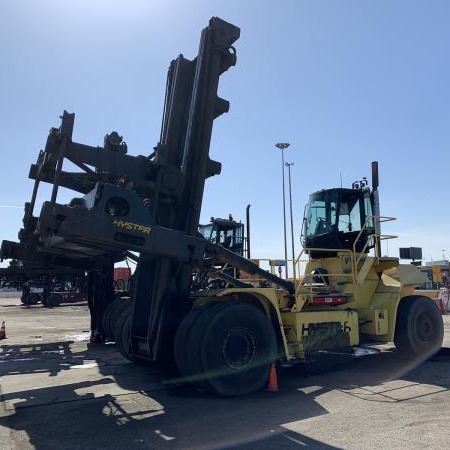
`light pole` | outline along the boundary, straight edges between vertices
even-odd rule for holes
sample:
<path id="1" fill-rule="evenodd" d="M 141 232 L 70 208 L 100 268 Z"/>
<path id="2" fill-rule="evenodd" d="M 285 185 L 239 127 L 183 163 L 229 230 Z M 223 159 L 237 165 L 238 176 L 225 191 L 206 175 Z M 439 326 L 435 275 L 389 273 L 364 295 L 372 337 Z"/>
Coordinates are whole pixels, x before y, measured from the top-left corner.
<path id="1" fill-rule="evenodd" d="M 286 226 L 286 222 L 285 199 L 285 178 L 284 174 L 285 170 L 284 155 L 284 150 L 290 146 L 290 144 L 288 143 L 278 143 L 274 145 L 281 150 L 282 158 L 282 172 L 283 194 L 283 209 L 284 231 L 284 238 L 285 260 L 285 272 L 286 280 L 288 277 L 287 254 L 287 249 Z"/>
<path id="2" fill-rule="evenodd" d="M 295 247 L 294 242 L 295 244 L 294 233 L 293 221 L 292 200 L 291 179 L 291 168 L 294 164 L 295 163 L 290 163 L 288 162 L 284 164 L 288 167 L 288 176 L 289 190 L 290 212 L 291 229 L 292 245 L 292 254 L 293 272 L 294 281 L 296 277 L 295 256 Z"/>

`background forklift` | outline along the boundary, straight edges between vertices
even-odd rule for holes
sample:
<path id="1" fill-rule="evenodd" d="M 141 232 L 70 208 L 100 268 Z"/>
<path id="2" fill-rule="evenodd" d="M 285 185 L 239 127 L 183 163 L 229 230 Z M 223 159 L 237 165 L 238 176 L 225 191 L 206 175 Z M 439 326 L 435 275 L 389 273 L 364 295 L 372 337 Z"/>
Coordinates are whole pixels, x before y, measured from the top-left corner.
<path id="1" fill-rule="evenodd" d="M 199 232 L 210 242 L 219 244 L 229 249 L 240 256 L 244 256 L 244 225 L 240 222 L 236 222 L 230 214 L 228 219 L 224 219 L 211 217 L 211 223 L 204 225 L 199 225 Z"/>
<path id="2" fill-rule="evenodd" d="M 313 360 L 320 353 L 352 349 L 368 338 L 380 342 L 394 341 L 399 352 L 419 358 L 426 358 L 440 347 L 443 333 L 442 319 L 434 304 L 425 298 L 412 295 L 418 272 L 416 267 L 399 265 L 398 258 L 381 258 L 377 175 L 371 191 L 364 183 L 355 183 L 352 189 L 331 189 L 312 194 L 304 220 L 304 251 L 309 259 L 303 278 L 289 281 L 267 272 L 246 258 L 199 235 L 198 230 L 205 180 L 220 173 L 221 164 L 208 158 L 213 120 L 228 110 L 229 103 L 217 96 L 219 76 L 236 63 L 236 52 L 232 44 L 239 38 L 239 28 L 213 17 L 202 33 L 198 56 L 192 61 L 180 56 L 170 64 L 160 139 L 152 155 L 130 156 L 123 140 L 117 132 L 106 135 L 103 148 L 72 142 L 74 115 L 64 112 L 60 128 L 51 129 L 45 148 L 29 172 L 35 183 L 31 200 L 26 209 L 19 244 L 3 240 L 1 258 L 17 258 L 18 253 L 31 258 L 46 258 L 89 269 L 88 296 L 93 316 L 92 329 L 103 334 L 107 322 L 122 354 L 133 361 L 176 365 L 180 375 L 172 382 L 190 382 L 205 390 L 224 396 L 242 395 L 257 391 L 267 383 L 270 368 L 276 362 L 288 365 Z M 131 299 L 112 302 L 113 262 L 123 259 L 125 252 L 138 252 Z M 263 278 L 269 287 L 255 287 L 229 275 L 227 288 L 211 289 L 201 281 L 208 280 L 211 260 Z M 40 181 L 53 184 L 51 200 L 44 203 L 38 218 L 32 214 Z M 82 195 L 65 204 L 56 202 L 59 185 L 78 192 Z M 68 172 L 62 169 L 65 159 L 77 166 L 82 172 Z"/>
<path id="3" fill-rule="evenodd" d="M 17 290 L 21 290 L 21 302 L 26 305 L 34 305 L 41 302 L 43 306 L 52 307 L 56 307 L 63 303 L 86 301 L 86 279 L 84 271 L 71 268 L 67 268 L 56 266 L 42 266 L 26 263 L 25 264 L 21 261 L 13 260 L 9 267 L 4 268 L 0 268 L 0 278 L 4 280 L 8 283 L 17 286 Z"/>
<path id="4" fill-rule="evenodd" d="M 211 217 L 210 223 L 203 225 L 199 225 L 199 233 L 211 243 L 220 245 L 241 257 L 250 258 L 250 217 L 249 215 L 250 205 L 247 205 L 246 212 L 246 237 L 244 233 L 244 224 L 234 220 L 230 213 L 228 219 L 217 218 Z M 203 270 L 203 276 L 208 276 L 209 280 L 208 287 L 226 287 L 229 282 L 240 278 L 241 272 L 234 267 L 215 258 L 209 258 L 208 263 L 209 267 L 206 273 Z M 203 268 L 205 268 L 207 261 L 203 260 Z M 200 275 L 196 274 L 197 278 Z"/>

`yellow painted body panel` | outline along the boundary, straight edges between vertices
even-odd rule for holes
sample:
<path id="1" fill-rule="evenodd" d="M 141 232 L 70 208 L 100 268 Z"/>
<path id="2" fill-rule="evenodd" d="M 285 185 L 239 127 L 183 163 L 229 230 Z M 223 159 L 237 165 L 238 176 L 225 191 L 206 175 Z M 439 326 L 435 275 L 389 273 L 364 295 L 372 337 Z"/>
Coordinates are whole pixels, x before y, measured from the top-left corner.
<path id="1" fill-rule="evenodd" d="M 388 318 L 394 316 L 388 314 L 388 310 L 384 309 L 368 309 L 364 309 L 358 310 L 358 315 L 360 322 L 360 330 L 361 334 L 371 335 L 375 336 L 379 336 L 388 335 L 389 331 L 389 322 Z"/>
<path id="2" fill-rule="evenodd" d="M 421 283 L 420 277 L 416 277 L 415 266 L 400 267 L 397 258 L 378 258 L 361 255 L 359 260 L 355 260 L 353 254 L 345 253 L 335 257 L 312 260 L 307 264 L 304 278 L 296 283 L 296 294 L 291 295 L 283 289 L 269 288 L 227 288 L 216 292 L 211 296 L 198 297 L 196 305 L 209 301 L 257 301 L 262 306 L 277 332 L 284 353 L 278 356 L 288 360 L 304 358 L 307 351 L 324 350 L 359 345 L 361 337 L 375 339 L 382 342 L 392 342 L 394 338 L 398 305 L 402 297 L 414 294 L 414 287 Z M 349 302 L 338 306 L 313 304 L 313 294 L 333 292 L 345 295 Z M 318 267 L 326 271 L 326 286 L 317 282 L 311 272 Z"/>
<path id="3" fill-rule="evenodd" d="M 307 349 L 305 344 L 308 338 L 314 337 L 317 343 L 323 342 L 325 345 L 314 350 L 329 350 L 336 342 L 328 342 L 329 337 L 335 341 L 334 335 L 329 335 L 330 331 L 348 335 L 348 346 L 354 346 L 359 344 L 359 334 L 358 315 L 356 311 L 335 311 L 325 311 L 303 312 L 294 313 L 292 312 L 283 312 L 281 315 L 284 326 L 289 325 L 287 336 L 287 340 L 290 356 L 291 357 L 303 358 Z"/>

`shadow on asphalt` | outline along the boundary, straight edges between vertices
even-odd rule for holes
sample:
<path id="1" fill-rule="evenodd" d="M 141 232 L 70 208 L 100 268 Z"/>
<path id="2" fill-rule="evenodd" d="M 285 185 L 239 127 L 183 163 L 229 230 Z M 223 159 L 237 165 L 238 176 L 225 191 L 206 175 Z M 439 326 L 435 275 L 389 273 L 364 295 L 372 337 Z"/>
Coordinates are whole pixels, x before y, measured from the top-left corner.
<path id="1" fill-rule="evenodd" d="M 22 304 L 19 305 L 21 309 L 32 309 L 39 308 L 56 309 L 75 306 L 79 307 L 88 306 L 88 305 L 87 301 L 79 301 L 75 302 L 65 302 L 56 307 L 47 307 L 40 303 L 34 305 L 30 305 Z M 13 304 L 9 305 L 2 305 L 2 308 L 6 308 L 10 307 L 17 308 L 17 305 Z"/>
<path id="2" fill-rule="evenodd" d="M 168 386 L 163 383 L 162 372 L 153 367 L 137 366 L 127 362 L 120 356 L 113 345 L 102 346 L 94 345 L 84 352 L 71 353 L 71 340 L 56 343 L 28 346 L 3 346 L 0 353 L 0 375 L 3 382 L 8 376 L 32 374 L 53 378 L 55 384 L 44 388 L 21 388 L 3 394 L 3 401 L 6 406 L 6 415 L 0 418 L 0 426 L 26 432 L 27 444 L 37 449 L 116 448 L 167 448 L 200 449 L 227 448 L 246 449 L 310 447 L 316 449 L 328 449 L 335 448 L 284 428 L 283 424 L 320 416 L 329 413 L 316 400 L 318 396 L 335 389 L 351 395 L 399 378 L 412 385 L 419 383 L 431 384 L 445 390 L 450 388 L 449 376 L 438 375 L 437 365 L 450 363 L 450 349 L 445 349 L 427 362 L 401 360 L 393 350 L 356 360 L 343 366 L 334 363 L 308 373 L 303 369 L 283 369 L 278 372 L 280 388 L 277 393 L 261 392 L 242 398 L 215 398 L 185 386 Z M 92 378 L 76 382 L 64 377 L 67 370 L 90 365 L 97 368 Z M 405 401 L 415 397 L 398 399 L 389 388 L 392 401 Z M 376 397 L 360 396 L 364 400 L 377 401 Z"/>

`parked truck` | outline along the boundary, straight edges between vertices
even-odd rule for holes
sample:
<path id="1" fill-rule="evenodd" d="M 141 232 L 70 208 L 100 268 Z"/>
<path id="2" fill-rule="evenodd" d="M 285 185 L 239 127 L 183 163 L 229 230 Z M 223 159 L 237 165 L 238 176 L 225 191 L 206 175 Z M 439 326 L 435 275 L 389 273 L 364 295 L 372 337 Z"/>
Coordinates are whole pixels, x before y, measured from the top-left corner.
<path id="1" fill-rule="evenodd" d="M 170 64 L 160 137 L 152 155 L 128 156 L 126 144 L 117 131 L 106 135 L 103 147 L 80 144 L 72 140 L 74 115 L 64 111 L 60 127 L 51 129 L 45 148 L 30 169 L 30 177 L 36 181 L 31 200 L 27 205 L 19 243 L 3 241 L 1 258 L 17 258 L 19 254 L 31 258 L 49 258 L 62 264 L 84 267 L 92 273 L 88 293 L 98 319 L 92 325 L 102 331 L 106 321 L 124 357 L 137 362 L 175 363 L 179 373 L 178 381 L 187 381 L 205 390 L 224 396 L 244 395 L 261 389 L 267 382 L 270 368 L 275 364 L 291 365 L 311 361 L 322 354 L 350 351 L 368 339 L 378 342 L 394 342 L 399 353 L 424 359 L 440 347 L 443 334 L 442 319 L 433 302 L 411 293 L 417 282 L 417 267 L 399 265 L 398 259 L 382 257 L 380 250 L 381 233 L 376 164 L 372 190 L 364 183 L 355 183 L 351 189 L 342 188 L 323 190 L 312 194 L 305 215 L 303 231 L 304 252 L 308 260 L 303 277 L 287 280 L 265 271 L 253 262 L 223 246 L 199 235 L 198 230 L 205 180 L 220 173 L 221 164 L 208 158 L 213 121 L 228 110 L 229 102 L 217 96 L 219 77 L 236 63 L 235 43 L 240 33 L 238 27 L 213 17 L 202 33 L 198 56 L 191 61 L 180 55 Z M 113 262 L 127 251 L 139 253 L 131 299 L 112 302 L 112 293 L 104 288 L 113 275 Z M 266 280 L 263 288 L 229 276 L 227 288 L 210 290 L 201 280 L 207 280 L 210 258 Z M 40 181 L 54 185 L 50 201 L 44 203 L 39 216 L 34 216 L 34 205 Z M 57 203 L 57 195 L 60 185 L 81 193 L 68 204 Z M 65 159 L 75 164 L 81 172 L 69 172 L 62 170 Z"/>

